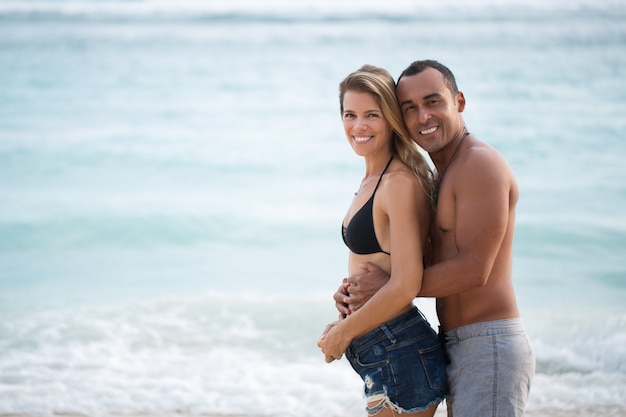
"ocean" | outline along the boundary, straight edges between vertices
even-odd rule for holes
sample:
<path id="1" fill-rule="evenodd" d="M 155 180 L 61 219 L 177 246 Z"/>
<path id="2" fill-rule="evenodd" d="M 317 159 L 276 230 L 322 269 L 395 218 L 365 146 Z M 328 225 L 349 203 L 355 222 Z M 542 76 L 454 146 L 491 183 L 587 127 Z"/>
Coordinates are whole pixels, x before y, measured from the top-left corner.
<path id="1" fill-rule="evenodd" d="M 626 163 L 626 2 L 606 0 L 500 1 L 492 0 L 397 0 L 368 4 L 354 0 L 185 1 L 135 0 L 1 0 L 0 5 L 0 415 L 45 416 L 307 416 L 350 417 L 365 416 L 361 382 L 344 360 L 326 364 L 315 343 L 325 324 L 337 318 L 331 297 L 347 270 L 347 251 L 340 238 L 340 222 L 363 173 L 363 164 L 346 143 L 339 115 L 337 85 L 348 73 L 367 63 L 385 67 L 396 77 L 414 59 L 436 59 L 451 67 L 468 102 L 464 116 L 470 131 L 499 150 L 511 164 L 521 188 L 515 242 L 514 281 L 524 324 L 536 351 L 537 371 L 528 406 L 531 416 L 626 416 Z M 435 327 L 437 322 L 432 299 L 416 301 Z"/>

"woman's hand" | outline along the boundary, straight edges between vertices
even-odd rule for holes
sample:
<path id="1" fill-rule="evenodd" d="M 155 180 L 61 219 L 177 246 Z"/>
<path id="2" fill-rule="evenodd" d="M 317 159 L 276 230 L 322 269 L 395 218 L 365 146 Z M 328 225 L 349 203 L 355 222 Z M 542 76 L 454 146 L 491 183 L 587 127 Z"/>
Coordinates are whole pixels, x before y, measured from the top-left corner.
<path id="1" fill-rule="evenodd" d="M 331 362 L 336 359 L 341 359 L 351 341 L 349 340 L 343 340 L 342 327 L 340 325 L 341 321 L 337 321 L 327 325 L 318 341 L 318 345 L 324 354 L 327 362 Z"/>

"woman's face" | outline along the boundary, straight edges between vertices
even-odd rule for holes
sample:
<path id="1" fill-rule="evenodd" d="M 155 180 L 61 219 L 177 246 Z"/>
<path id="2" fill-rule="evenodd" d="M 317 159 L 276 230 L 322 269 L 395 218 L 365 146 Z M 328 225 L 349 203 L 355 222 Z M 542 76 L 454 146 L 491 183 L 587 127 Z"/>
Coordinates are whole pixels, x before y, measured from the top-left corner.
<path id="1" fill-rule="evenodd" d="M 390 124 L 383 115 L 382 111 L 373 94 L 351 90 L 345 92 L 343 100 L 343 111 L 342 118 L 346 137 L 357 155 L 364 156 L 373 154 L 383 151 L 386 156 L 389 152 L 393 130 Z"/>

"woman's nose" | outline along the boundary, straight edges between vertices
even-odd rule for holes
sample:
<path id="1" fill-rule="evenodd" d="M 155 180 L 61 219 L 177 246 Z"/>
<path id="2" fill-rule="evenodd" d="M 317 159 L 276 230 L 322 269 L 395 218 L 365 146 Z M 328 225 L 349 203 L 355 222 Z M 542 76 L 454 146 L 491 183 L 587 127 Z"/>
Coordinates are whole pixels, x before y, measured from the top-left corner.
<path id="1" fill-rule="evenodd" d="M 368 124 L 367 119 L 363 118 L 358 118 L 356 122 L 356 128 L 360 130 L 365 130 L 368 128 Z"/>

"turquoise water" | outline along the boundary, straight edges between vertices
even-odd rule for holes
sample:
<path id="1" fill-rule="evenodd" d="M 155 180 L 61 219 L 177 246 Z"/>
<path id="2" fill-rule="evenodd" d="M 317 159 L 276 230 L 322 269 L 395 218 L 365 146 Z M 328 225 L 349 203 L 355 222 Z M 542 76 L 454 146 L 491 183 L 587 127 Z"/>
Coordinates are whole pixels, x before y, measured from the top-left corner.
<path id="1" fill-rule="evenodd" d="M 0 413 L 47 414 L 65 412 L 99 415 L 119 413 L 227 413 L 306 416 L 314 415 L 361 416 L 360 383 L 344 361 L 325 365 L 314 343 L 325 323 L 335 316 L 330 296 L 346 272 L 346 252 L 339 235 L 339 222 L 362 173 L 362 163 L 345 143 L 338 113 L 337 83 L 365 62 L 387 67 L 395 76 L 414 59 L 435 58 L 451 67 L 469 103 L 464 116 L 471 131 L 500 150 L 512 165 L 520 185 L 514 268 L 516 291 L 527 329 L 537 351 L 538 371 L 529 406 L 530 410 L 621 407 L 626 396 L 626 266 L 625 166 L 626 144 L 626 7 L 619 1 L 489 2 L 414 2 L 393 0 L 382 5 L 364 5 L 356 1 L 280 2 L 179 3 L 52 0 L 0 2 Z M 435 324 L 431 301 L 419 302 Z"/>

